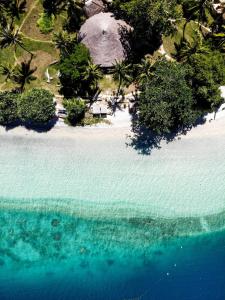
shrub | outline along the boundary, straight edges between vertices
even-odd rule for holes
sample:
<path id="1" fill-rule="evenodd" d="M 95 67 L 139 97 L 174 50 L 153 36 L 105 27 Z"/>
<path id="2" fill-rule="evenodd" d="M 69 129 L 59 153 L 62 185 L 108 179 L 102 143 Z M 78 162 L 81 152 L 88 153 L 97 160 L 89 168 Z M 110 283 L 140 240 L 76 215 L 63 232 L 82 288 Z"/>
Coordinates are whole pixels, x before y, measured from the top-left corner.
<path id="1" fill-rule="evenodd" d="M 41 32 L 41 33 L 46 34 L 47 34 L 53 30 L 54 28 L 54 19 L 55 19 L 53 15 L 49 15 L 45 13 L 41 13 L 40 16 L 40 17 L 37 22 L 37 26 L 38 26 Z"/>
<path id="2" fill-rule="evenodd" d="M 225 55 L 217 51 L 208 51 L 208 53 L 197 53 L 189 57 L 188 62 L 190 66 L 192 71 L 191 78 L 191 84 L 193 92 L 194 97 L 196 100 L 198 109 L 204 112 L 215 110 L 222 104 L 223 100 L 220 93 L 219 88 L 220 86 L 225 84 Z"/>
<path id="3" fill-rule="evenodd" d="M 17 104 L 17 100 L 19 96 L 19 95 L 12 92 L 3 92 L 1 93 L 0 94 L 0 124 L 4 126 L 10 125 L 18 120 Z"/>
<path id="4" fill-rule="evenodd" d="M 67 111 L 68 115 L 66 121 L 71 125 L 75 125 L 80 123 L 84 117 L 85 115 L 86 105 L 84 100 L 80 99 L 73 98 L 71 99 L 65 99 L 63 102 L 63 104 Z"/>
<path id="5" fill-rule="evenodd" d="M 52 95 L 49 91 L 42 89 L 36 89 L 36 88 L 24 94 L 19 98 L 18 107 L 18 114 L 21 120 L 26 123 L 28 124 L 35 125 L 39 125 L 46 124 L 55 117 L 55 105 L 53 101 L 53 93 Z"/>

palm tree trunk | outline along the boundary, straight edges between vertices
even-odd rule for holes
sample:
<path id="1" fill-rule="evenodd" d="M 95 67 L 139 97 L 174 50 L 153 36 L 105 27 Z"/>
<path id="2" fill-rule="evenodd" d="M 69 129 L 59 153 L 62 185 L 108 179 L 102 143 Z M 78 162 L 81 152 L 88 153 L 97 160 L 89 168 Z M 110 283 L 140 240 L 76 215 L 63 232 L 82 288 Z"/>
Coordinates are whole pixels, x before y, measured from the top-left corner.
<path id="1" fill-rule="evenodd" d="M 16 43 L 25 51 L 31 55 L 31 57 L 32 59 L 34 54 L 28 50 L 19 42 Z"/>
<path id="2" fill-rule="evenodd" d="M 22 82 L 20 86 L 20 90 L 21 94 L 24 92 L 25 82 Z"/>
<path id="3" fill-rule="evenodd" d="M 119 95 L 122 83 L 122 78 L 120 74 L 119 79 L 119 83 L 117 93 L 117 97 L 118 99 Z"/>

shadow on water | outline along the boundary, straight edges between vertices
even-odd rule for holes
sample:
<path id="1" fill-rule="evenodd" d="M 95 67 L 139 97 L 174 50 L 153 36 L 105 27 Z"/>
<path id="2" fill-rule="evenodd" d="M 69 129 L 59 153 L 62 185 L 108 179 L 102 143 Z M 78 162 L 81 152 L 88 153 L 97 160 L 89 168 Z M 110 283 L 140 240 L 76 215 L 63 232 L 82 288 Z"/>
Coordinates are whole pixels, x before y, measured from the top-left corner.
<path id="1" fill-rule="evenodd" d="M 206 122 L 205 121 L 204 117 L 202 117 L 198 118 L 194 124 L 190 126 L 188 126 L 184 128 L 179 128 L 178 130 L 165 134 L 160 135 L 153 132 L 150 129 L 140 126 L 135 116 L 133 116 L 132 123 L 132 130 L 133 134 L 129 136 L 130 140 L 131 141 L 125 144 L 135 149 L 139 154 L 146 155 L 150 155 L 154 149 L 161 149 L 161 142 L 164 141 L 167 143 L 169 143 L 177 139 L 181 139 L 181 135 L 186 135 L 193 127 L 197 127 L 198 125 L 202 125 Z"/>

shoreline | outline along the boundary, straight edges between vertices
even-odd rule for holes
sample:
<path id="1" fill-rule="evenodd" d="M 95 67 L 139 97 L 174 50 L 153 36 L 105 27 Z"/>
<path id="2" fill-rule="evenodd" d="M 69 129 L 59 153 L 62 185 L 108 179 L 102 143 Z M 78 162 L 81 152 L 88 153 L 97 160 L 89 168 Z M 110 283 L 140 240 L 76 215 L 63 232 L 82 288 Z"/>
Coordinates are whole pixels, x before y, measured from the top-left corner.
<path id="1" fill-rule="evenodd" d="M 111 132 L 118 133 L 120 132 L 132 136 L 131 122 L 130 117 L 127 111 L 121 111 L 116 113 L 116 116 L 109 116 L 109 121 L 113 123 L 110 125 L 102 123 L 97 124 L 97 125 L 81 127 L 82 126 L 73 127 L 66 125 L 62 121 L 58 121 L 54 127 L 48 131 L 37 131 L 33 129 L 28 129 L 23 126 L 18 126 L 14 128 L 10 129 L 6 129 L 2 126 L 0 126 L 0 135 L 12 135 L 37 137 L 61 137 L 63 136 L 72 138 L 73 136 L 78 135 L 89 133 L 98 132 L 107 133 L 110 137 Z M 175 137 L 174 141 L 182 139 L 199 138 L 206 136 L 212 136 L 225 134 L 225 109 L 218 112 L 215 119 L 213 119 L 214 113 L 208 114 L 205 118 L 205 123 L 197 125 L 185 134 L 179 134 Z"/>
<path id="2" fill-rule="evenodd" d="M 7 208 L 20 206 L 25 209 L 54 209 L 65 210 L 88 216 L 130 217 L 147 216 L 170 218 L 181 217 L 205 217 L 225 211 L 224 187 L 223 183 L 224 179 L 225 118 L 219 116 L 215 121 L 207 122 L 194 128 L 185 135 L 176 137 L 174 141 L 167 143 L 163 141 L 160 145 L 160 149 L 153 149 L 151 155 L 141 155 L 131 146 L 126 144 L 130 141 L 131 130 L 129 126 L 119 127 L 108 126 L 103 127 L 55 127 L 51 131 L 40 133 L 20 127 L 11 130 L 7 132 L 1 127 L 0 132 L 1 145 L 0 150 L 0 162 L 1 166 L 0 175 L 1 189 L 0 206 Z"/>

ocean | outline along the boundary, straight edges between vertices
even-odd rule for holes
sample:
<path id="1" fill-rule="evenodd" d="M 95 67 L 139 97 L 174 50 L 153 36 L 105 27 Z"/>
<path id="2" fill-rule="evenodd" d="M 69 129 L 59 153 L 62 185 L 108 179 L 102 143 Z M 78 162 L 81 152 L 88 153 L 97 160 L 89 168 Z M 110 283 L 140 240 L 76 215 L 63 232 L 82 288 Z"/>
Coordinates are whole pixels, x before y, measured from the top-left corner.
<path id="1" fill-rule="evenodd" d="M 141 154 L 127 144 L 126 132 L 121 129 L 81 129 L 74 132 L 67 131 L 63 134 L 6 133 L 0 134 L 0 300 L 17 299 L 38 299 L 123 300 L 140 299 L 149 300 L 174 299 L 225 300 L 225 292 L 225 141 L 217 136 L 206 135 L 199 138 L 184 138 L 154 150 L 150 155 Z"/>
<path id="2" fill-rule="evenodd" d="M 1 238 L 0 255 L 0 299 L 94 299 L 98 300 L 109 299 L 115 300 L 130 299 L 178 299 L 221 300 L 225 299 L 225 231 L 182 237 L 168 235 L 161 231 L 161 238 L 156 240 L 148 230 L 152 225 L 146 221 L 145 227 L 136 220 L 89 220 L 61 214 L 38 213 L 17 211 L 5 211 L 0 213 L 0 234 Z"/>

